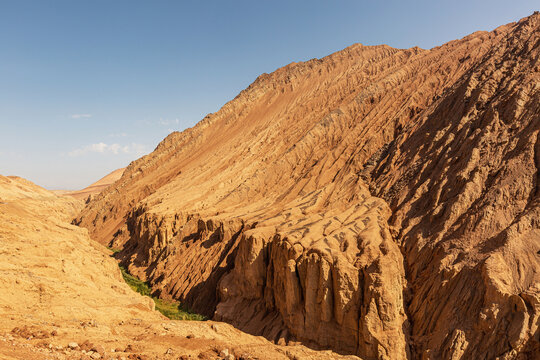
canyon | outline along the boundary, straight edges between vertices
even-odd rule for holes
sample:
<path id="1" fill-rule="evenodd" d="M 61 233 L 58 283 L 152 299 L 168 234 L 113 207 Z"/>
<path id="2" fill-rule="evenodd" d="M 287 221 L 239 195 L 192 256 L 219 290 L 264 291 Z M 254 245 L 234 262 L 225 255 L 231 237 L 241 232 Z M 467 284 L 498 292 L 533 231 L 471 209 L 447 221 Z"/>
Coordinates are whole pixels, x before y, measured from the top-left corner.
<path id="1" fill-rule="evenodd" d="M 125 349 L 137 339 L 141 354 L 165 359 L 164 351 L 217 358 L 221 348 L 229 348 L 239 358 L 272 358 L 451 359 L 540 359 L 540 86 L 540 13 L 487 32 L 478 32 L 431 49 L 354 45 L 326 57 L 287 65 L 270 74 L 262 74 L 235 98 L 187 130 L 170 134 L 150 153 L 114 173 L 114 181 L 99 183 L 93 196 L 83 190 L 78 198 L 51 193 L 21 178 L 0 177 L 0 209 L 2 253 L 10 258 L 0 285 L 6 295 L 0 301 L 0 336 L 19 326 L 41 324 L 37 332 L 59 331 L 62 342 L 90 339 Z M 212 320 L 205 322 L 169 321 L 154 310 L 151 299 L 132 292 L 122 280 L 115 259 L 133 275 L 149 283 L 155 296 L 175 300 Z M 27 342 L 37 341 L 22 336 L 18 352 L 32 351 Z M 0 355 L 7 352 L 0 341 Z"/>
<path id="2" fill-rule="evenodd" d="M 429 50 L 355 45 L 321 59 L 291 64 L 259 78 L 216 113 L 207 116 L 193 128 L 170 134 L 152 153 L 128 165 L 122 177 L 86 206 L 74 223 L 88 229 L 92 239 L 121 250 L 116 256 L 132 273 L 149 282 L 157 296 L 177 299 L 196 311 L 281 344 L 300 342 L 316 349 L 329 349 L 370 359 L 530 358 L 540 353 L 540 226 L 538 188 L 540 109 L 540 14 L 536 14 L 490 32 L 478 32 Z"/>
<path id="3" fill-rule="evenodd" d="M 59 196 L 22 178 L 0 176 L 0 253 L 3 259 L 0 263 L 0 359 L 48 360 L 53 359 L 136 359 L 141 360 L 160 359 L 214 359 L 218 357 L 229 359 L 284 359 L 298 358 L 319 359 L 358 359 L 353 356 L 341 356 L 330 351 L 317 352 L 300 345 L 284 347 L 272 344 L 268 340 L 243 333 L 230 325 L 211 321 L 172 321 L 155 311 L 152 298 L 133 292 L 124 281 L 111 251 L 89 238 L 87 230 L 70 224 L 71 220 L 84 205 L 82 201 L 69 196 Z"/>

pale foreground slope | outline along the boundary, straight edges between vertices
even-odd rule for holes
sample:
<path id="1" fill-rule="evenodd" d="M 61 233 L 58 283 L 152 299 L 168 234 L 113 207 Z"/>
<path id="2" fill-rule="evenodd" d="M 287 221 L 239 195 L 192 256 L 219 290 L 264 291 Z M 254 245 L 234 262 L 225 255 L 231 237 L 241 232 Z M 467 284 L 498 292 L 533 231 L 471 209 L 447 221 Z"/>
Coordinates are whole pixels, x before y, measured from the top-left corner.
<path id="1" fill-rule="evenodd" d="M 216 113 L 208 116 L 190 130 L 169 135 L 152 153 L 132 163 L 118 181 L 84 209 L 77 220 L 99 242 L 124 248 L 120 255 L 131 271 L 149 280 L 162 297 L 173 297 L 204 313 L 279 342 L 295 341 L 374 359 L 493 359 L 529 358 L 540 352 L 540 265 L 539 164 L 540 14 L 536 14 L 490 32 L 478 32 L 429 50 L 356 45 L 321 59 L 290 65 L 262 76 Z"/>
<path id="2" fill-rule="evenodd" d="M 106 248 L 89 239 L 87 230 L 70 224 L 71 219 L 79 208 L 80 201 L 67 197 L 60 197 L 21 178 L 0 176 L 0 359 L 86 359 L 82 352 L 94 349 L 93 358 L 177 359 L 182 355 L 212 359 L 224 348 L 239 356 L 245 353 L 245 358 L 256 357 L 262 359 L 289 359 L 288 353 L 303 358 L 342 358 L 329 352 L 319 354 L 300 346 L 286 348 L 273 345 L 264 339 L 245 334 L 227 324 L 211 322 L 194 322 L 170 321 L 153 310 L 153 301 L 132 291 L 123 281 L 117 265 Z M 66 346 L 73 341 L 80 345 L 72 350 Z"/>

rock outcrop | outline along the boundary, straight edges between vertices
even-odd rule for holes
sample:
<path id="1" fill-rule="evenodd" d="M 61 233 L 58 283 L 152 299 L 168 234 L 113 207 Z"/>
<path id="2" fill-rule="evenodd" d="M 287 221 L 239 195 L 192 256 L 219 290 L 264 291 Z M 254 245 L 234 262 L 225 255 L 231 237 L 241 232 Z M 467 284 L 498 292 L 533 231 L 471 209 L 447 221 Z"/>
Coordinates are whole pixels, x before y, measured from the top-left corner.
<path id="1" fill-rule="evenodd" d="M 221 358 L 266 359 L 359 359 L 354 356 L 341 356 L 330 351 L 319 353 L 300 345 L 287 347 L 278 346 L 267 341 L 244 333 L 227 324 L 208 321 L 171 321 L 155 311 L 152 299 L 133 292 L 123 280 L 116 262 L 110 256 L 110 251 L 89 238 L 87 230 L 68 224 L 83 204 L 74 198 L 58 196 L 24 179 L 0 176 L 0 294 L 0 359 L 185 359 L 189 358 L 216 359 L 220 353 L 229 355 Z"/>
<path id="2" fill-rule="evenodd" d="M 436 358 L 449 358 L 451 353 L 464 358 L 514 358 L 518 353 L 539 355 L 540 317 L 540 185 L 538 181 L 540 160 L 540 16 L 536 15 L 515 25 L 504 40 L 493 46 L 484 58 L 413 124 L 409 125 L 390 145 L 386 156 L 375 165 L 371 174 L 371 187 L 376 195 L 386 199 L 393 211 L 391 222 L 405 256 L 409 282 L 414 295 L 408 307 L 417 349 Z"/>
<path id="3" fill-rule="evenodd" d="M 280 343 L 302 342 L 314 348 L 326 348 L 371 359 L 400 359 L 519 358 L 539 352 L 540 280 L 540 230 L 537 175 L 539 164 L 539 54 L 540 14 L 536 14 L 490 32 L 479 32 L 430 50 L 355 45 L 322 59 L 293 64 L 261 76 L 223 108 L 182 133 L 171 133 L 152 153 L 132 163 L 117 182 L 88 204 L 76 221 L 101 243 L 123 248 L 118 256 L 131 271 L 150 282 L 161 297 L 174 297 L 194 309 Z"/>

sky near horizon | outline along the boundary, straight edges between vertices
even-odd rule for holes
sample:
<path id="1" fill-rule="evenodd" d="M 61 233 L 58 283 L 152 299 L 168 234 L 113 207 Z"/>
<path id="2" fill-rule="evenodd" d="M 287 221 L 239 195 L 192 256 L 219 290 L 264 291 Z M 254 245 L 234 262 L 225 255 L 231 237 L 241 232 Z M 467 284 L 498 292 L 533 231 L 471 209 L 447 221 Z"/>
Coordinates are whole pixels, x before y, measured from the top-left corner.
<path id="1" fill-rule="evenodd" d="M 538 1 L 410 1 L 352 1 L 348 0 L 274 1 L 170 1 L 98 0 L 0 1 L 0 174 L 21 176 L 49 189 L 80 189 L 149 152 L 170 132 L 193 126 L 207 114 L 216 111 L 264 72 L 269 73 L 286 64 L 325 56 L 355 43 L 370 45 L 386 44 L 399 48 L 419 47 L 430 48 L 479 30 L 490 30 L 529 15 L 540 8 Z"/>

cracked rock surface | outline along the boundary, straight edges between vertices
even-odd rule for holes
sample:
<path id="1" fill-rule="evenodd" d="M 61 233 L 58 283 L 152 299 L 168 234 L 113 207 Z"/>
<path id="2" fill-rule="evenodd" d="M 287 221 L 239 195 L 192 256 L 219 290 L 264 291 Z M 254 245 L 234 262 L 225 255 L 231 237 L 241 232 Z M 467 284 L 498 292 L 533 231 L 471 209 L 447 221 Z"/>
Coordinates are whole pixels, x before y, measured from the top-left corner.
<path id="1" fill-rule="evenodd" d="M 216 113 L 209 115 L 191 129 L 170 134 L 152 153 L 130 164 L 121 178 L 87 205 L 74 222 L 88 229 L 92 239 L 122 249 L 117 256 L 132 273 L 150 282 L 159 296 L 176 298 L 194 310 L 281 344 L 301 342 L 315 349 L 329 349 L 370 359 L 422 359 L 527 358 L 539 353 L 540 275 L 540 219 L 538 169 L 540 165 L 540 14 L 536 14 L 490 32 L 478 32 L 429 50 L 355 45 L 321 59 L 292 64 L 262 76 Z"/>

